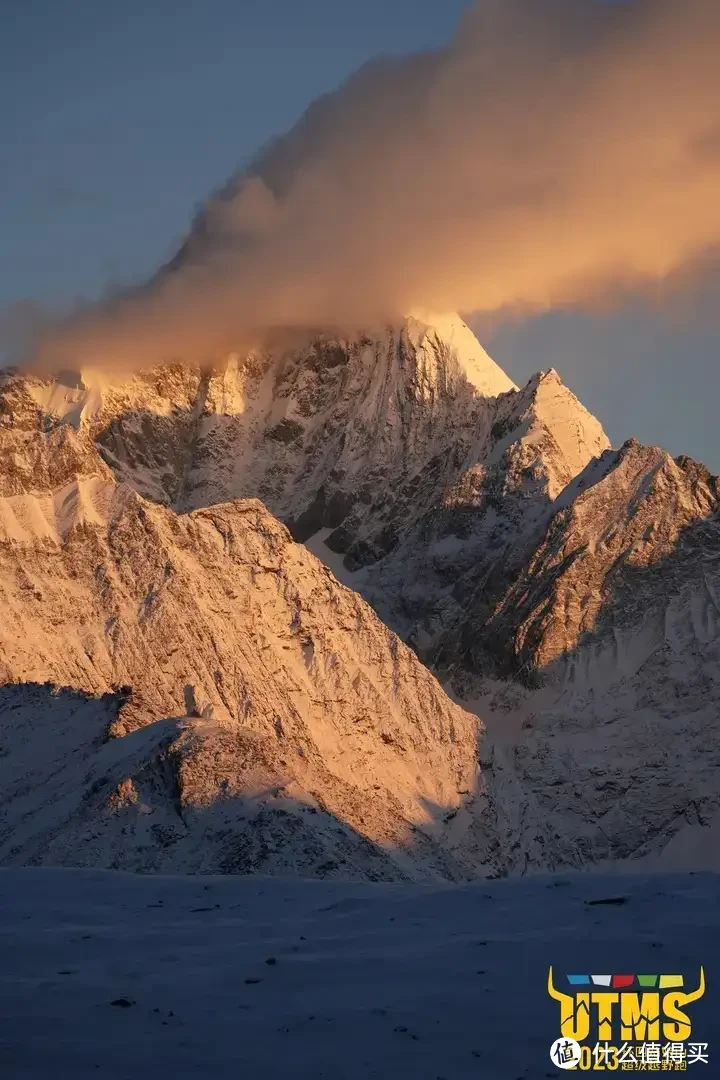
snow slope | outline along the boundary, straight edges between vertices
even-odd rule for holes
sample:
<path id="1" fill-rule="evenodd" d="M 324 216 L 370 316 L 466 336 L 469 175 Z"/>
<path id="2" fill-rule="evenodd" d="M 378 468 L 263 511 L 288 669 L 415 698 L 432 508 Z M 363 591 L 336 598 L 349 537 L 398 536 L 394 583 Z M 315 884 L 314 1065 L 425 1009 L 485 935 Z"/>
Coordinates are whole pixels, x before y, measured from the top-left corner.
<path id="1" fill-rule="evenodd" d="M 446 702 L 453 726 L 450 742 L 437 728 L 433 739 L 421 747 L 423 728 L 442 719 L 438 709 L 409 719 L 403 727 L 385 725 L 376 739 L 370 717 L 359 727 L 357 717 L 335 713 L 310 723 L 303 733 L 279 707 L 267 724 L 251 717 L 220 725 L 190 690 L 186 695 L 193 715 L 147 722 L 129 732 L 123 726 L 122 709 L 132 703 L 129 689 L 98 698 L 45 685 L 23 683 L 0 688 L 0 865 L 107 866 L 126 870 L 285 874 L 365 880 L 460 880 L 501 869 L 486 799 L 478 798 L 474 741 L 478 734 L 473 719 Z"/>
<path id="2" fill-rule="evenodd" d="M 717 560 L 717 516 L 720 509 L 720 481 L 700 465 L 687 458 L 672 459 L 665 451 L 630 440 L 620 451 L 606 454 L 575 479 L 556 503 L 557 510 L 544 537 L 485 630 L 503 637 L 518 666 L 545 669 L 553 677 L 594 679 L 595 662 L 581 675 L 574 653 L 580 647 L 584 655 L 597 654 L 597 678 L 607 679 L 599 654 L 615 646 L 618 655 L 612 665 L 620 678 L 634 673 L 646 654 L 651 634 L 654 648 L 682 647 L 688 636 L 705 645 L 717 640 L 717 612 L 713 582 Z M 684 611 L 691 622 L 685 633 L 681 626 Z"/>
<path id="3" fill-rule="evenodd" d="M 25 429 L 69 423 L 88 444 L 94 442 L 117 478 L 130 484 L 143 496 L 183 511 L 245 497 L 258 497 L 304 541 L 322 528 L 331 528 L 330 546 L 356 564 L 371 562 L 396 546 L 399 537 L 445 496 L 488 449 L 491 429 L 498 419 L 499 395 L 512 397 L 518 389 L 492 361 L 459 317 L 415 315 L 377 338 L 294 340 L 279 343 L 270 351 L 230 356 L 212 371 L 166 366 L 130 377 L 90 372 L 42 380 L 10 373 L 0 383 L 0 412 Z M 582 443 L 571 448 L 570 476 L 586 464 Z"/>
<path id="4" fill-rule="evenodd" d="M 462 634 L 466 624 L 481 625 L 494 604 L 514 581 L 528 557 L 536 549 L 556 509 L 556 500 L 575 476 L 610 446 L 601 426 L 562 383 L 554 370 L 537 375 L 520 391 L 501 395 L 493 404 L 492 424 L 457 432 L 453 461 L 458 467 L 438 490 L 426 491 L 422 475 L 397 490 L 394 498 L 422 510 L 401 536 L 397 547 L 353 583 L 388 623 L 429 660 L 437 657 L 437 650 L 449 634 Z"/>
<path id="5" fill-rule="evenodd" d="M 473 333 L 457 314 L 451 313 L 442 314 L 418 309 L 408 316 L 406 326 L 407 341 L 420 354 L 438 354 L 449 347 L 455 355 L 463 373 L 479 394 L 489 397 L 495 397 L 517 388 L 502 369 L 494 362 L 482 347 Z"/>
<path id="6" fill-rule="evenodd" d="M 609 452 L 588 467 L 561 496 L 545 535 L 514 582 L 483 623 L 469 618 L 458 641 L 466 653 L 457 670 L 496 667 L 525 684 L 497 688 L 478 700 L 495 746 L 491 786 L 497 803 L 507 791 L 513 837 L 524 836 L 519 849 L 526 850 L 538 831 L 564 837 L 564 860 L 579 865 L 623 858 L 706 868 L 717 865 L 720 800 L 720 561 L 720 481 L 694 462 L 630 441 L 619 452 Z M 460 701 L 489 688 L 466 674 L 455 678 Z"/>
<path id="7" fill-rule="evenodd" d="M 719 801 L 718 481 L 697 464 L 633 442 L 611 452 L 601 427 L 552 371 L 538 374 L 520 391 L 501 375 L 460 320 L 416 315 L 377 340 L 294 342 L 267 353 L 233 357 L 212 373 L 170 366 L 98 386 L 67 374 L 46 381 L 6 373 L 0 387 L 0 597 L 9 615 L 0 628 L 0 673 L 6 681 L 51 681 L 99 695 L 131 684 L 111 733 L 117 736 L 185 714 L 185 687 L 215 711 L 213 733 L 172 729 L 200 775 L 207 770 L 210 818 L 227 782 L 246 800 L 256 790 L 231 741 L 252 732 L 267 787 L 292 791 L 289 814 L 307 844 L 296 807 L 318 804 L 350 834 L 341 860 L 328 853 L 327 821 L 315 824 L 319 858 L 299 862 L 305 873 L 335 862 L 339 872 L 398 877 L 450 877 L 600 863 L 609 858 L 672 862 L 692 848 L 696 866 L 715 865 Z M 168 851 L 120 841 L 111 829 L 101 846 L 104 864 L 216 869 L 226 858 L 201 821 Z M 37 805 L 21 858 L 83 859 L 74 816 L 49 840 Z M 239 494 L 258 494 L 385 622 L 316 562 L 256 500 L 232 501 Z M 456 706 L 387 627 L 397 631 L 443 678 L 454 699 L 488 719 L 488 731 Z M 278 869 L 294 858 L 291 833 L 279 830 L 273 802 L 273 834 L 281 837 Z M 153 742 L 116 786 L 155 766 Z M 362 861 L 357 835 L 374 845 L 374 861 Z M 51 799 L 59 806 L 70 790 L 60 783 Z M 177 815 L 165 788 L 161 814 Z M 10 761 L 10 782 L 23 784 Z"/>
<path id="8" fill-rule="evenodd" d="M 133 868 L 232 869 L 258 866 L 258 855 L 246 839 L 269 802 L 270 853 L 280 847 L 279 865 L 318 872 L 401 878 L 463 877 L 500 870 L 502 859 L 485 816 L 490 810 L 476 761 L 482 725 L 448 699 L 432 675 L 357 595 L 344 588 L 256 499 L 221 505 L 184 515 L 145 500 L 126 485 L 116 485 L 97 454 L 66 424 L 46 431 L 10 425 L 0 431 L 0 453 L 7 463 L 0 503 L 0 605 L 0 679 L 22 685 L 5 700 L 4 725 L 8 751 L 0 760 L 4 807 L 3 860 L 117 864 Z M 97 746 L 96 705 L 89 703 L 89 737 L 84 722 L 69 721 L 58 744 L 63 701 L 46 694 L 39 702 L 27 684 L 48 682 L 98 695 L 129 686 L 105 735 L 122 740 L 113 750 Z M 190 699 L 197 717 L 189 731 L 167 728 L 167 719 L 186 715 Z M 150 824 L 144 806 L 158 812 Z M 146 734 L 124 742 L 141 727 Z M 159 745 L 170 731 L 172 746 Z"/>
<path id="9" fill-rule="evenodd" d="M 688 1066 L 700 1076 L 713 1076 L 720 1035 L 714 981 L 720 962 L 720 881 L 716 875 L 634 877 L 570 875 L 447 887 L 296 881 L 251 877 L 177 877 L 82 870 L 0 869 L 0 919 L 3 959 L 0 975 L 0 1054 L 6 1075 L 14 1080 L 86 1080 L 154 1080 L 160 1072 L 180 1080 L 256 1076 L 274 1080 L 385 1080 L 389 1077 L 417 1080 L 536 1080 L 561 1075 L 548 1053 L 558 1034 L 558 1005 L 547 996 L 547 971 L 673 971 L 693 975 L 704 965 L 709 990 L 692 1008 L 693 1041 L 708 1043 L 709 1063 Z M 620 896 L 622 904 L 590 903 Z"/>

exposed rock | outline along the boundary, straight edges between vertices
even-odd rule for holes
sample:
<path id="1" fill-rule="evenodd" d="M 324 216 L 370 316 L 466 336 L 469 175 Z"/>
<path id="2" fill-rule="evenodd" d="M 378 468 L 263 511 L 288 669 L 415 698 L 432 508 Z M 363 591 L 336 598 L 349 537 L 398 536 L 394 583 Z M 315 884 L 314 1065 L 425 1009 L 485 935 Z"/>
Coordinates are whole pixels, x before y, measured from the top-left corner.
<path id="1" fill-rule="evenodd" d="M 0 629 L 0 678 L 9 683 L 51 682 L 101 695 L 125 685 L 133 688 L 109 726 L 120 745 L 151 747 L 167 716 L 200 715 L 181 740 L 185 749 L 172 768 L 182 803 L 207 809 L 217 801 L 272 790 L 284 800 L 334 816 L 343 831 L 394 852 L 385 874 L 463 876 L 484 869 L 497 870 L 490 829 L 480 822 L 486 803 L 475 752 L 482 729 L 475 718 L 453 704 L 411 651 L 382 624 L 360 597 L 346 589 L 254 499 L 178 515 L 108 478 L 101 462 L 82 457 L 78 479 L 54 492 L 15 494 L 0 499 L 0 597 L 5 618 Z M 143 786 L 136 772 L 113 777 L 105 798 L 136 815 L 141 812 Z M 29 783 L 13 752 L 2 761 L 5 791 Z M 464 829 L 446 828 L 444 815 L 472 801 L 479 814 L 467 814 Z M 38 476 L 48 472 L 41 455 L 54 451 L 37 432 Z M 73 780 L 57 794 L 60 802 L 79 793 L 79 776 L 71 769 Z M 49 778 L 32 780 L 44 815 Z M 35 733 L 54 723 L 52 713 L 30 725 Z M 60 771 L 75 765 L 67 739 Z M 200 868 L 201 857 L 188 855 L 182 866 Z M 7 738 L 16 746 L 20 735 L 14 730 Z M 139 728 L 138 743 L 126 742 Z M 139 799 L 131 799 L 128 778 Z"/>
<path id="2" fill-rule="evenodd" d="M 5 373 L 0 388 L 0 593 L 6 617 L 0 628 L 0 677 L 7 682 L 51 681 L 98 695 L 129 685 L 108 725 L 114 744 L 140 754 L 89 796 L 90 816 L 131 830 L 107 833 L 95 856 L 109 865 L 285 872 L 456 878 L 628 858 L 673 858 L 689 833 L 697 851 L 720 819 L 717 727 L 720 675 L 719 484 L 701 465 L 631 442 L 612 452 L 599 424 L 550 370 L 517 391 L 455 319 L 436 329 L 416 317 L 378 341 L 318 340 L 300 349 L 237 357 L 212 373 L 165 367 L 120 382 L 65 374 L 49 381 Z M 57 776 L 18 772 L 11 745 L 0 761 L 11 794 L 8 812 L 27 824 L 27 839 L 10 858 L 79 860 L 76 822 L 46 836 L 43 823 L 77 800 L 79 788 L 58 744 Z M 427 670 L 361 600 L 314 559 L 258 501 L 258 495 L 450 683 L 455 694 L 489 720 L 489 732 L 449 700 Z M 143 805 L 158 813 L 160 842 L 144 843 Z M 26 810 L 23 800 L 32 787 L 49 796 Z M 108 753 L 84 735 L 77 753 Z M 32 728 L 41 734 L 52 721 L 35 718 Z"/>

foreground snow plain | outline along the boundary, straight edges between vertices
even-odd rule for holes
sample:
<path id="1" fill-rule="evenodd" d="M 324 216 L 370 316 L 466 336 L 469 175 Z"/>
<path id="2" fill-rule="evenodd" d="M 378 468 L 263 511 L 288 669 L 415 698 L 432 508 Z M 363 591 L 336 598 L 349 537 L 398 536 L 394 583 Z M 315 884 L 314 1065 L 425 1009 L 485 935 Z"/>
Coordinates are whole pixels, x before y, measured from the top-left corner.
<path id="1" fill-rule="evenodd" d="M 0 1065 L 7 1080 L 48 1080 L 255 1077 L 265 1080 L 396 1080 L 530 1080 L 563 1075 L 548 1056 L 559 1025 L 558 1007 L 545 992 L 549 965 L 557 971 L 696 971 L 704 965 L 708 992 L 692 1007 L 693 1037 L 709 1044 L 709 1063 L 690 1066 L 698 1076 L 718 1076 L 720 1028 L 716 982 L 720 968 L 720 874 L 562 874 L 454 886 L 373 884 L 247 877 L 141 875 L 82 869 L 13 868 L 0 870 Z"/>

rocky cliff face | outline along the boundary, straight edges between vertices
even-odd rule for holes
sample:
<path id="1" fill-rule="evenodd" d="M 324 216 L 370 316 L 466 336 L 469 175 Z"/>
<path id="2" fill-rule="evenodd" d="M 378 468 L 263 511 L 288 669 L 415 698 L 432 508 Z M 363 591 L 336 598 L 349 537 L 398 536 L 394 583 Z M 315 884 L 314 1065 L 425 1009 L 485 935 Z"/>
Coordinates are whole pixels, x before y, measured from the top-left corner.
<path id="1" fill-rule="evenodd" d="M 607 452 L 586 468 L 562 494 L 544 535 L 514 583 L 481 625 L 470 618 L 453 644 L 464 655 L 460 667 L 466 671 L 496 665 L 526 685 L 497 689 L 481 699 L 494 746 L 485 750 L 495 799 L 511 806 L 509 837 L 525 836 L 520 847 L 527 849 L 540 824 L 564 846 L 562 858 L 578 866 L 621 858 L 645 859 L 674 867 L 712 866 L 720 821 L 720 615 L 720 518 L 720 481 L 694 462 L 630 441 L 619 452 Z M 471 676 L 464 689 L 479 689 Z"/>
<path id="2" fill-rule="evenodd" d="M 520 392 L 490 359 L 458 317 L 439 318 L 437 327 L 413 316 L 378 340 L 317 340 L 302 347 L 232 358 L 213 372 L 165 366 L 126 380 L 91 373 L 45 381 L 10 377 L 0 392 L 6 415 L 25 428 L 71 425 L 80 445 L 95 446 L 115 476 L 149 499 L 183 512 L 238 498 L 257 497 L 304 542 L 321 533 L 316 554 L 341 554 L 347 572 L 383 564 L 352 581 L 397 632 L 426 652 L 462 615 L 465 600 L 501 567 L 503 583 L 546 521 L 552 502 L 573 476 L 609 445 L 602 429 L 552 371 L 534 379 Z"/>
<path id="3" fill-rule="evenodd" d="M 418 813 L 407 810 L 407 764 L 424 771 L 405 731 L 402 750 L 379 738 L 376 753 L 366 731 L 356 731 L 345 749 L 342 769 L 306 731 L 301 740 L 278 711 L 267 728 L 261 723 L 218 723 L 209 715 L 155 720 L 129 732 L 121 715 L 130 698 L 127 691 L 94 697 L 79 692 L 26 683 L 0 688 L 2 735 L 0 818 L 0 865 L 64 865 L 194 873 L 253 873 L 387 880 L 462 879 L 495 871 L 486 832 L 477 825 L 461 836 L 445 822 L 457 817 L 456 775 L 449 781 L 454 793 L 443 810 L 428 801 Z M 382 773 L 393 760 L 406 779 L 384 789 Z M 442 736 L 434 744 L 428 777 L 438 765 Z M 460 751 L 466 734 L 458 725 L 455 736 Z M 365 786 L 363 771 L 375 781 Z M 451 708 L 454 721 L 464 714 Z"/>
<path id="4" fill-rule="evenodd" d="M 1 392 L 6 413 L 23 425 L 68 423 L 97 448 L 118 479 L 127 482 L 145 497 L 183 511 L 246 497 L 258 497 L 303 541 L 324 527 L 334 530 L 331 546 L 356 564 L 372 561 L 397 544 L 398 536 L 455 481 L 480 431 L 492 427 L 495 395 L 514 389 L 512 383 L 489 358 L 460 319 L 442 319 L 442 332 L 414 317 L 377 340 L 319 340 L 229 359 L 213 372 L 164 366 L 131 378 L 111 378 L 95 372 L 46 380 L 9 379 Z"/>
<path id="5" fill-rule="evenodd" d="M 0 499 L 0 679 L 9 684 L 51 683 L 99 695 L 130 687 L 106 725 L 108 735 L 129 749 L 103 750 L 96 718 L 109 710 L 89 702 L 67 736 L 57 737 L 55 709 L 19 722 L 25 701 L 18 686 L 7 708 L 4 726 L 7 752 L 0 760 L 7 826 L 5 855 L 77 859 L 85 843 L 78 830 L 106 800 L 137 817 L 146 783 L 162 783 L 159 822 L 171 820 L 176 787 L 183 806 L 203 809 L 202 821 L 166 859 L 160 842 L 143 853 L 122 829 L 87 849 L 119 865 L 191 869 L 229 867 L 232 844 L 244 851 L 248 807 L 289 818 L 286 840 L 313 832 L 307 815 L 322 811 L 318 831 L 345 835 L 346 861 L 329 856 L 326 838 L 315 845 L 317 867 L 333 861 L 345 872 L 365 847 L 374 852 L 362 872 L 393 876 L 457 876 L 498 870 L 491 830 L 482 821 L 489 808 L 477 762 L 482 725 L 447 698 L 431 674 L 356 594 L 345 588 L 256 500 L 245 500 L 179 515 L 114 482 L 98 455 L 58 455 L 62 437 L 76 450 L 77 432 L 64 426 L 19 443 L 16 428 L 9 427 L 7 491 Z M 161 769 L 157 757 L 165 718 L 187 715 L 189 702 L 200 720 L 182 733 L 171 729 L 175 748 Z M 57 467 L 56 486 L 38 490 L 38 484 Z M 105 760 L 114 762 L 111 783 L 102 780 Z M 67 462 L 78 471 L 70 481 Z M 88 762 L 79 772 L 78 754 Z"/>
<path id="6" fill-rule="evenodd" d="M 398 547 L 357 579 L 357 586 L 391 626 L 395 627 L 427 660 L 442 659 L 445 637 L 462 632 L 464 627 L 481 625 L 516 577 L 525 561 L 538 545 L 555 510 L 557 498 L 572 478 L 610 446 L 600 425 L 563 384 L 554 370 L 535 376 L 524 389 L 500 395 L 491 405 L 491 423 L 483 427 L 476 425 L 469 440 L 457 432 L 454 452 L 461 465 L 440 489 L 433 492 L 433 501 L 404 533 Z"/>
<path id="7" fill-rule="evenodd" d="M 711 579 L 715 568 L 716 519 L 720 503 L 720 482 L 703 467 L 687 458 L 673 460 L 666 452 L 630 441 L 618 452 L 609 451 L 583 471 L 556 502 L 556 509 L 542 540 L 483 630 L 494 639 L 496 649 L 518 670 L 543 672 L 550 678 L 565 677 L 577 654 L 593 655 L 613 642 L 618 677 L 627 677 L 646 657 L 648 647 L 678 644 L 682 635 L 672 627 L 686 606 L 682 596 L 690 589 L 699 589 L 705 600 L 693 603 L 692 636 L 702 640 L 715 634 L 715 609 Z M 479 628 L 468 624 L 465 646 L 471 651 Z M 586 673 L 592 682 L 591 662 Z"/>
<path id="8" fill-rule="evenodd" d="M 592 863 L 615 857 L 655 858 L 716 827 L 719 803 L 717 720 L 720 668 L 717 573 L 718 481 L 699 465 L 632 442 L 613 452 L 600 426 L 551 370 L 517 390 L 454 318 L 434 327 L 415 317 L 376 341 L 316 340 L 297 348 L 233 358 L 214 372 L 166 367 L 119 381 L 88 374 L 44 380 L 7 373 L 0 387 L 0 597 L 6 617 L 0 630 L 0 680 L 17 685 L 5 711 L 10 753 L 0 760 L 8 823 L 0 858 L 93 862 L 139 868 L 298 870 L 387 877 L 452 877 Z M 67 767 L 60 744 L 46 772 L 32 771 L 41 749 L 31 739 L 24 759 L 11 750 L 29 734 L 48 742 L 34 689 L 27 704 L 20 685 L 47 681 L 95 695 L 72 709 L 87 717 L 108 711 L 95 697 L 129 686 L 105 726 L 122 764 L 105 774 L 105 742 L 97 733 L 76 746 L 88 766 L 81 781 Z M 440 672 L 455 695 L 488 719 L 488 730 L 447 697 L 414 652 Z M 308 543 L 355 591 L 346 588 L 294 539 Z M 158 835 L 173 838 L 166 846 L 148 838 L 146 819 L 157 813 Z M 26 801 L 34 786 L 49 795 Z"/>

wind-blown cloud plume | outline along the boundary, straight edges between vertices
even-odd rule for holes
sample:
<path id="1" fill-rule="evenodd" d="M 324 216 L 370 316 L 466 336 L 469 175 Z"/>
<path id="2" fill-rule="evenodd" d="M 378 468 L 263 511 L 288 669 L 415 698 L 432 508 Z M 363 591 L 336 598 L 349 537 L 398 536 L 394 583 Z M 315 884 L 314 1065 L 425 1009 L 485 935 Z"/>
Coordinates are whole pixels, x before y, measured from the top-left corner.
<path id="1" fill-rule="evenodd" d="M 292 131 L 273 142 L 204 207 L 176 258 L 152 282 L 69 319 L 38 340 L 35 357 L 53 365 L 139 365 L 175 357 L 204 362 L 278 328 L 369 327 L 417 308 L 492 312 L 515 304 L 541 307 L 607 295 L 621 282 L 657 282 L 720 240 L 720 4 L 713 0 L 476 0 L 449 46 L 433 52 L 372 62 L 336 91 L 314 103 Z"/>

